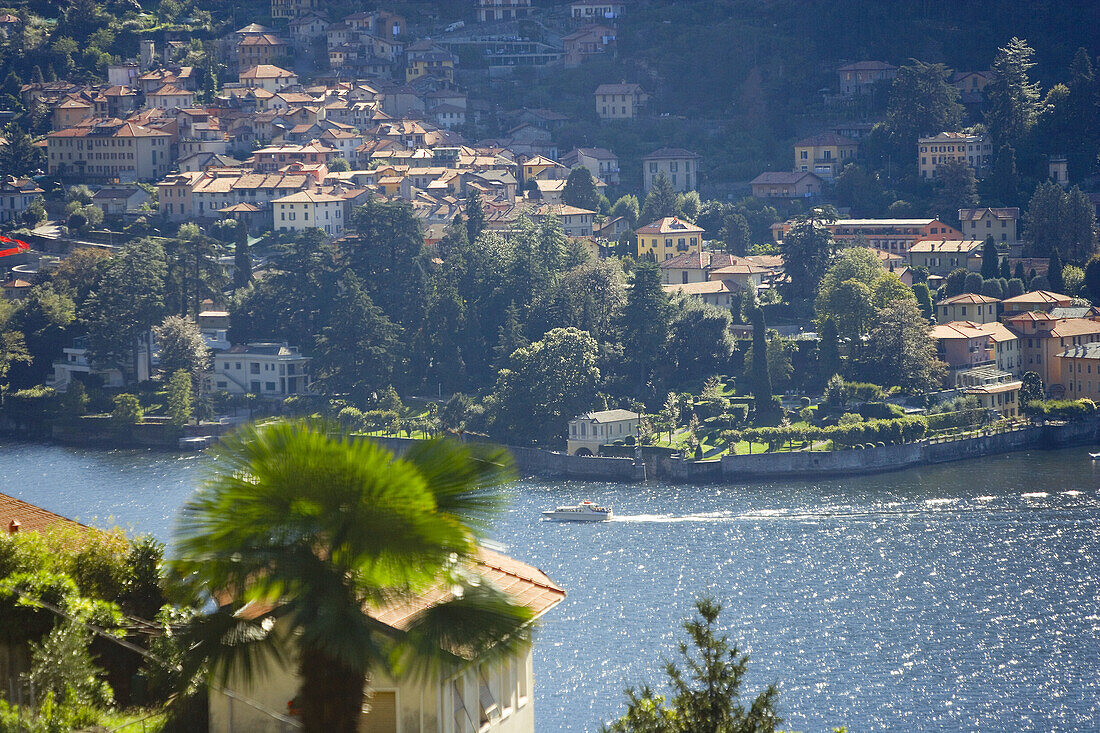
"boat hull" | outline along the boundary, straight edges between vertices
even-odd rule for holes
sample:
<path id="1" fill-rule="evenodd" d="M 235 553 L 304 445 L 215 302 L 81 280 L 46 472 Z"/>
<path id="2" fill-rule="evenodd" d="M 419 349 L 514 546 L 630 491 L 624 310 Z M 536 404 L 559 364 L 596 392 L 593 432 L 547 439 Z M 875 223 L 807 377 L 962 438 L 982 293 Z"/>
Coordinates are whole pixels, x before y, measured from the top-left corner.
<path id="1" fill-rule="evenodd" d="M 567 512 L 545 511 L 542 516 L 554 521 L 579 522 L 584 522 L 588 523 L 609 521 L 613 515 L 611 512 L 604 513 L 590 512 Z"/>

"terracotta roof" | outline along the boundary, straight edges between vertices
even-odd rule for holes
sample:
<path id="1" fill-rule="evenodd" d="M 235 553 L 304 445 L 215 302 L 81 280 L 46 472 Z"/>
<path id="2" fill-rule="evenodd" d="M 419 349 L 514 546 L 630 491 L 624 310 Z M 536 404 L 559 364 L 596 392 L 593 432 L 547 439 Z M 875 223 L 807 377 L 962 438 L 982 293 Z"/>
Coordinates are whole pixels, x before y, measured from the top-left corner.
<path id="1" fill-rule="evenodd" d="M 709 280 L 704 282 L 669 284 L 665 284 L 661 286 L 668 293 L 680 292 L 684 294 L 697 296 L 739 292 L 740 288 L 731 280 Z"/>
<path id="2" fill-rule="evenodd" d="M 923 240 L 914 243 L 909 251 L 919 253 L 964 253 L 968 254 L 980 250 L 985 243 L 981 240 Z"/>
<path id="3" fill-rule="evenodd" d="M 623 409 L 612 409 L 610 410 L 596 411 L 585 413 L 573 419 L 583 419 L 592 420 L 596 422 L 607 422 L 630 419 L 636 419 L 640 417 L 639 413 Z"/>
<path id="4" fill-rule="evenodd" d="M 273 65 L 266 64 L 262 64 L 245 71 L 240 74 L 240 79 L 270 79 L 287 78 L 295 76 L 294 73 Z"/>
<path id="5" fill-rule="evenodd" d="M 96 533 L 100 531 L 90 527 L 14 497 L 0 493 L 0 534 L 9 534 L 12 530 L 12 522 L 18 522 L 17 531 L 39 531 L 59 527 L 65 528 L 73 531 L 80 536 L 84 536 L 88 533 Z"/>
<path id="6" fill-rule="evenodd" d="M 976 304 L 987 304 L 1000 302 L 998 299 L 980 294 L 970 293 L 964 293 L 959 295 L 947 298 L 937 303 L 937 305 Z"/>
<path id="7" fill-rule="evenodd" d="M 704 233 L 703 229 L 688 222 L 682 220 L 676 217 L 666 217 L 649 224 L 636 230 L 636 234 Z"/>
<path id="8" fill-rule="evenodd" d="M 1072 300 L 1071 296 L 1050 292 L 1052 291 L 1039 290 L 1004 299 L 1003 303 L 1008 304 L 1032 304 L 1037 303 L 1055 306 L 1068 305 Z"/>

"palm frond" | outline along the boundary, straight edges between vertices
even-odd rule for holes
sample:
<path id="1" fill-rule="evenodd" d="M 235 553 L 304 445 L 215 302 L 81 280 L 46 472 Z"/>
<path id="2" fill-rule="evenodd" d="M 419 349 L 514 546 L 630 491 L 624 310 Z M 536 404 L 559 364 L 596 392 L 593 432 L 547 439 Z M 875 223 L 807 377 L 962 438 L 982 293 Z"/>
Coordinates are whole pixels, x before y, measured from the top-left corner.
<path id="1" fill-rule="evenodd" d="M 422 677 L 474 663 L 510 657 L 528 649 L 531 639 L 533 615 L 529 608 L 514 604 L 509 596 L 484 582 L 473 583 L 468 580 L 456 588 L 455 597 L 427 608 L 415 617 L 406 629 L 406 634 L 395 650 L 393 667 L 396 673 Z"/>
<path id="2" fill-rule="evenodd" d="M 503 508 L 503 497 L 498 487 L 514 480 L 517 476 L 512 456 L 504 448 L 481 444 L 463 444 L 451 439 L 439 438 L 414 444 L 402 458 L 417 467 L 435 498 L 439 511 L 450 515 L 476 531 L 484 533 Z"/>
<path id="3" fill-rule="evenodd" d="M 236 608 L 225 606 L 212 613 L 195 617 L 179 632 L 184 652 L 182 664 L 183 679 L 192 679 L 205 670 L 224 685 L 229 679 L 253 681 L 267 673 L 270 664 L 282 665 L 284 661 L 284 641 L 275 631 L 277 611 L 254 618 L 243 618 L 235 613 Z"/>

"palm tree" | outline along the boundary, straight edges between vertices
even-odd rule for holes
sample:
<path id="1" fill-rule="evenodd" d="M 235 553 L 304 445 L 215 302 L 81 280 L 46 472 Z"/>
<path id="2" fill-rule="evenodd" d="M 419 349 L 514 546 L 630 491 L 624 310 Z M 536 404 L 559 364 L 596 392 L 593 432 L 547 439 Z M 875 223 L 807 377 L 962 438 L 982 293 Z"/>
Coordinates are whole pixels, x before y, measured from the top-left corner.
<path id="1" fill-rule="evenodd" d="M 178 554 L 171 571 L 185 589 L 223 601 L 218 611 L 200 618 L 190 631 L 191 662 L 201 662 L 221 680 L 250 679 L 272 661 L 295 659 L 301 683 L 298 700 L 305 732 L 355 733 L 370 673 L 431 673 L 484 658 L 517 653 L 530 642 L 531 613 L 476 576 L 477 542 L 503 504 L 499 486 L 513 477 L 511 462 L 505 451 L 438 440 L 418 443 L 400 459 L 376 444 L 332 432 L 330 427 L 301 421 L 243 428 L 215 449 L 212 472 L 184 510 L 178 531 Z M 446 600 L 420 613 L 401 634 L 375 620 L 370 611 L 441 586 L 452 589 Z M 238 613 L 247 602 L 252 613 Z"/>

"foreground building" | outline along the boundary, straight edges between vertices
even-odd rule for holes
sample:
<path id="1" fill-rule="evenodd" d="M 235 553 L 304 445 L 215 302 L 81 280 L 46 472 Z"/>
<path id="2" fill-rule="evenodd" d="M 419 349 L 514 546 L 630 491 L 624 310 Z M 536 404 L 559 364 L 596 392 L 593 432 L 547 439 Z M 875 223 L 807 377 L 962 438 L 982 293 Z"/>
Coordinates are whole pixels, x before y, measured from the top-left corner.
<path id="1" fill-rule="evenodd" d="M 586 413 L 570 420 L 568 424 L 567 453 L 571 455 L 589 456 L 598 454 L 600 446 L 633 436 L 637 436 L 640 417 L 639 413 L 621 409 L 615 409 Z"/>
<path id="2" fill-rule="evenodd" d="M 531 647 L 510 657 L 490 662 L 457 665 L 426 676 L 394 679 L 378 671 L 369 681 L 360 731 L 382 733 L 534 733 L 534 673 Z M 560 603 L 566 593 L 541 571 L 524 563 L 481 547 L 469 570 L 510 597 L 513 603 L 527 607 L 536 620 Z M 238 731 L 282 733 L 285 724 L 220 692 L 210 692 L 209 719 L 210 731 Z M 230 682 L 228 690 L 242 694 L 269 709 L 285 715 L 294 713 L 289 704 L 298 692 L 299 680 L 291 668 L 279 668 L 257 683 Z M 395 600 L 368 610 L 375 623 L 399 637 L 422 610 L 452 598 L 449 588 L 441 587 L 414 597 Z M 240 613 L 258 612 L 249 604 Z"/>

